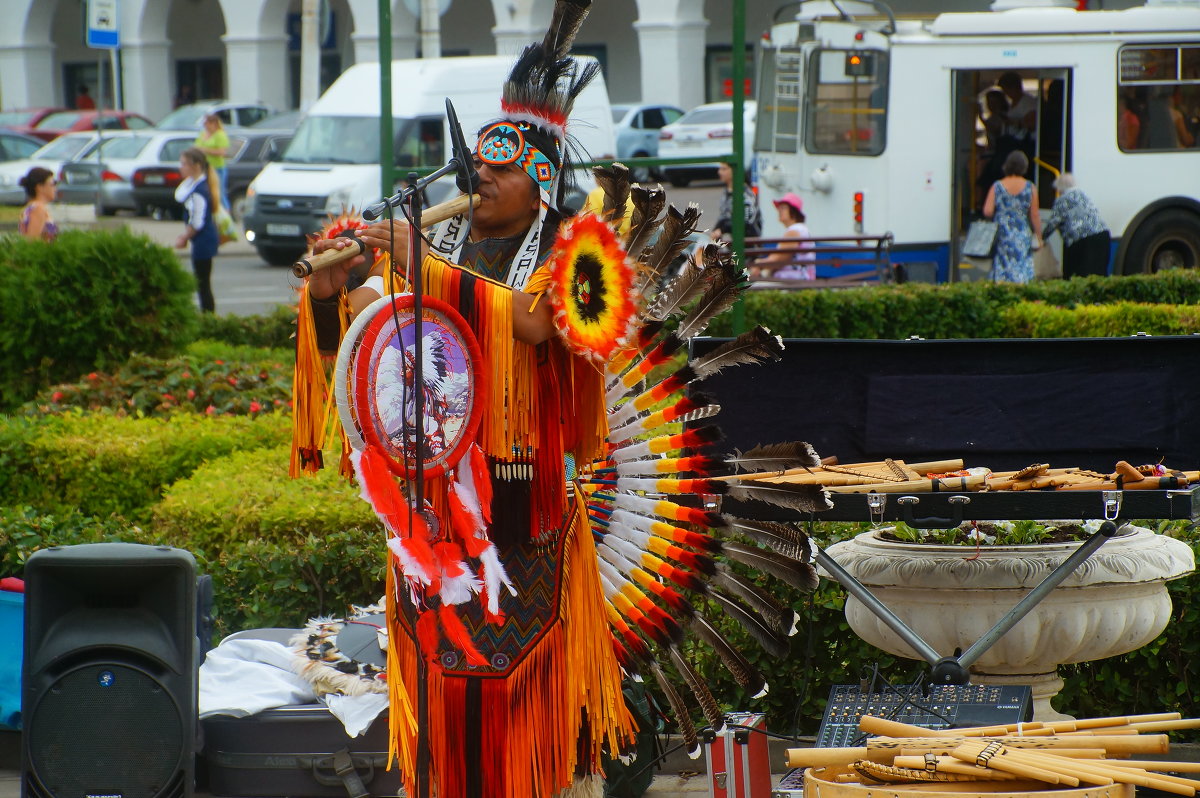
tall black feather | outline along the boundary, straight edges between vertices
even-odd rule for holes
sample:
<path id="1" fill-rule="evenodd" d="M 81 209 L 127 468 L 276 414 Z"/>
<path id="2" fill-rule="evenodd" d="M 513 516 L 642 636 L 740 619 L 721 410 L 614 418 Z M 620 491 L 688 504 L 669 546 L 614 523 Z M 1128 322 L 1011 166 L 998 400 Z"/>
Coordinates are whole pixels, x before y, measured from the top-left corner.
<path id="1" fill-rule="evenodd" d="M 711 586 L 707 595 L 720 606 L 721 610 L 735 620 L 772 656 L 783 657 L 789 652 L 787 638 L 766 624 L 761 617 L 746 608 L 737 601 Z"/>
<path id="2" fill-rule="evenodd" d="M 743 545 L 733 541 L 725 541 L 721 551 L 728 557 L 786 582 L 799 590 L 812 591 L 817 587 L 818 577 L 812 564 L 790 559 L 773 551 Z"/>
<path id="3" fill-rule="evenodd" d="M 760 501 L 803 514 L 826 511 L 833 506 L 828 495 L 821 486 L 752 481 L 731 483 L 726 495 L 733 499 L 741 501 L 748 500 Z"/>
<path id="4" fill-rule="evenodd" d="M 592 0 L 556 0 L 551 22 L 542 43 L 542 48 L 550 59 L 557 60 L 565 58 L 569 53 L 575 38 L 589 10 Z"/>
<path id="5" fill-rule="evenodd" d="M 674 666 L 694 695 L 708 724 L 713 731 L 719 734 L 724 732 L 726 726 L 724 716 L 711 692 L 687 662 L 676 646 L 671 646 L 668 650 L 668 654 Z"/>
<path id="6" fill-rule="evenodd" d="M 695 758 L 700 754 L 700 744 L 696 729 L 691 719 L 686 705 L 660 666 L 656 661 L 650 660 L 650 668 L 661 690 L 666 697 L 685 743 L 690 757 Z"/>
<path id="7" fill-rule="evenodd" d="M 782 338 L 773 335 L 764 327 L 758 326 L 722 345 L 707 355 L 694 360 L 688 364 L 699 380 L 714 375 L 727 366 L 742 364 L 755 363 L 768 359 L 778 360 L 783 350 Z"/>
<path id="8" fill-rule="evenodd" d="M 714 649 L 726 668 L 732 675 L 737 683 L 755 698 L 759 698 L 767 692 L 768 686 L 766 680 L 754 665 L 743 655 L 705 618 L 697 612 L 690 619 L 689 626 L 696 635 Z"/>
<path id="9" fill-rule="evenodd" d="M 642 286 L 656 286 L 663 271 L 691 242 L 688 236 L 695 232 L 701 213 L 698 204 L 690 203 L 682 213 L 674 206 L 669 206 L 662 230 L 658 238 L 644 253 L 640 259 L 643 267 Z"/>
<path id="10" fill-rule="evenodd" d="M 760 615 L 766 623 L 778 633 L 784 636 L 792 636 L 795 632 L 796 615 L 795 611 L 779 602 L 767 591 L 757 586 L 735 573 L 727 566 L 719 564 L 711 577 L 713 583 L 744 601 Z"/>
<path id="11" fill-rule="evenodd" d="M 773 471 L 783 471 L 795 468 L 814 468 L 820 466 L 820 457 L 808 442 L 797 441 L 756 446 L 745 453 L 735 450 L 735 456 L 726 459 L 728 464 L 735 466 L 737 470 L 750 472 Z"/>
<path id="12" fill-rule="evenodd" d="M 668 281 L 646 309 L 646 316 L 651 319 L 662 320 L 682 312 L 684 308 L 700 295 L 713 280 L 715 272 L 710 272 L 704 268 L 702 262 L 696 258 L 689 258 L 675 277 Z"/>
<path id="13" fill-rule="evenodd" d="M 810 562 L 812 555 L 812 548 L 807 534 L 793 525 L 778 522 L 743 519 L 727 514 L 723 516 L 727 526 L 715 530 L 724 535 L 736 533 L 746 536 L 761 545 L 766 546 L 786 557 L 801 562 Z"/>

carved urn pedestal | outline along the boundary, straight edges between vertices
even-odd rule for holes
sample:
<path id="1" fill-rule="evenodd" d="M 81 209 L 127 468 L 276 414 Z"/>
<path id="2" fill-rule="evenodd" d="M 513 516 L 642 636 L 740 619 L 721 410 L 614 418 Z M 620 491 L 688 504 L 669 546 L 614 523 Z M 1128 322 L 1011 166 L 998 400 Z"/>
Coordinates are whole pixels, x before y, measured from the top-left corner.
<path id="1" fill-rule="evenodd" d="M 1171 601 L 1164 583 L 1192 572 L 1195 566 L 1191 548 L 1182 542 L 1141 529 L 1109 539 L 971 666 L 971 682 L 987 684 L 1031 684 L 1033 691 L 1035 721 L 1069 718 L 1053 710 L 1050 701 L 1065 685 L 1057 673 L 1058 665 L 1102 659 L 1135 650 L 1155 639 L 1165 627 L 1171 615 Z M 831 546 L 826 552 L 865 586 L 937 652 L 945 656 L 968 648 L 982 637 L 1076 548 L 1078 543 L 985 546 L 980 549 L 888 541 L 871 531 Z M 895 655 L 917 660 L 921 657 L 860 602 L 848 596 L 844 610 L 850 626 L 864 640 Z"/>

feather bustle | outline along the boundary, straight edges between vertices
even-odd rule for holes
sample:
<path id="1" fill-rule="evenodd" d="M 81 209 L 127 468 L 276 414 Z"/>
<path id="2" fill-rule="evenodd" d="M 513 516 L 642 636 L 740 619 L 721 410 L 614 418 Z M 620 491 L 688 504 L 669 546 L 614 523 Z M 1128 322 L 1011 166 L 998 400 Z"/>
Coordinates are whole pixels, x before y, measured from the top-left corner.
<path id="1" fill-rule="evenodd" d="M 708 596 L 720 606 L 722 611 L 733 618 L 772 656 L 781 657 L 786 655 L 788 650 L 787 639 L 778 633 L 763 621 L 759 616 L 719 590 L 709 587 Z"/>
<path id="2" fill-rule="evenodd" d="M 711 692 L 683 656 L 677 647 L 673 646 L 668 649 L 668 654 L 674 666 L 695 696 L 707 723 L 718 734 L 723 733 L 726 726 L 724 716 Z"/>
<path id="3" fill-rule="evenodd" d="M 810 591 L 816 588 L 818 579 L 815 569 L 810 563 L 796 561 L 770 550 L 745 545 L 732 541 L 725 541 L 721 552 L 730 558 L 782 580 L 799 590 Z"/>
<path id="4" fill-rule="evenodd" d="M 688 750 L 689 757 L 694 759 L 700 757 L 701 749 L 697 732 L 688 713 L 686 705 L 657 662 L 651 660 L 650 668 L 659 686 L 667 700 Z"/>
<path id="5" fill-rule="evenodd" d="M 760 672 L 705 618 L 700 613 L 694 613 L 690 619 L 689 626 L 695 634 L 713 648 L 724 665 L 739 685 L 756 697 L 763 695 L 767 690 L 767 682 Z"/>

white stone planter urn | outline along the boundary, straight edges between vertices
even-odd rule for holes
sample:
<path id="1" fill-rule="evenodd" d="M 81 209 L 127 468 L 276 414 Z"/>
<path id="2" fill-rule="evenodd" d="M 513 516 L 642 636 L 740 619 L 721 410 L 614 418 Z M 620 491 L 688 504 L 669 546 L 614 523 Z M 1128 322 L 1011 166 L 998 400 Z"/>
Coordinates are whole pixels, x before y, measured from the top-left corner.
<path id="1" fill-rule="evenodd" d="M 1033 685 L 1034 720 L 1068 719 L 1051 707 L 1050 701 L 1065 685 L 1057 673 L 1058 665 L 1102 659 L 1138 649 L 1158 637 L 1170 619 L 1171 602 L 1165 583 L 1194 571 L 1194 555 L 1186 543 L 1132 526 L 1136 531 L 1109 539 L 971 666 L 971 683 Z M 831 546 L 826 553 L 861 582 L 911 629 L 943 657 L 970 648 L 1080 545 L 1069 543 L 968 547 L 887 541 L 873 531 Z M 864 640 L 897 656 L 918 660 L 920 656 L 858 600 L 848 595 L 844 611 L 851 628 Z"/>

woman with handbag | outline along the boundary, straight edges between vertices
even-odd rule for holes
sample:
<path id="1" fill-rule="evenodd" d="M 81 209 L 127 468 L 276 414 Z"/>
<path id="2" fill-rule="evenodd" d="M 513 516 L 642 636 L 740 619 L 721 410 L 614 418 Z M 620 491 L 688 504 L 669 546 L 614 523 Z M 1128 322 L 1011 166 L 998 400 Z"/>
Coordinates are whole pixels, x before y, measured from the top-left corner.
<path id="1" fill-rule="evenodd" d="M 1003 165 L 1004 177 L 991 186 L 983 210 L 985 218 L 995 218 L 997 229 L 993 267 L 993 279 L 998 282 L 1026 283 L 1034 278 L 1033 250 L 1041 246 L 1041 223 L 1034 184 L 1023 177 L 1030 165 L 1027 157 L 1021 150 L 1013 150 L 1006 158 Z"/>
<path id="2" fill-rule="evenodd" d="M 215 301 L 211 286 L 211 276 L 213 261 L 219 245 L 219 235 L 214 216 L 214 209 L 220 207 L 217 178 L 204 153 L 193 146 L 182 153 L 180 159 L 180 170 L 185 178 L 176 190 L 176 200 L 183 205 L 186 224 L 185 230 L 176 241 L 176 248 L 182 249 L 191 242 L 193 271 L 196 278 L 202 312 L 215 313 Z"/>

